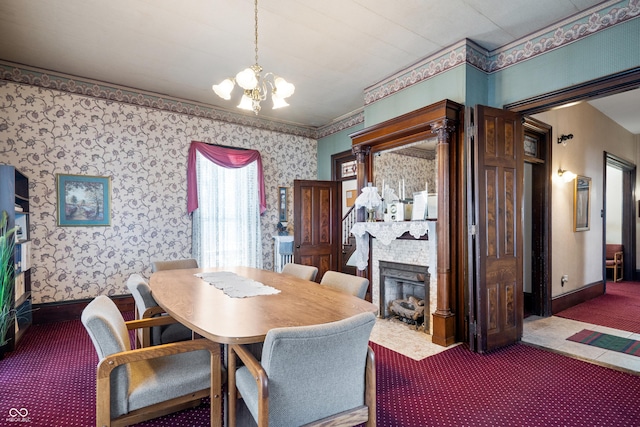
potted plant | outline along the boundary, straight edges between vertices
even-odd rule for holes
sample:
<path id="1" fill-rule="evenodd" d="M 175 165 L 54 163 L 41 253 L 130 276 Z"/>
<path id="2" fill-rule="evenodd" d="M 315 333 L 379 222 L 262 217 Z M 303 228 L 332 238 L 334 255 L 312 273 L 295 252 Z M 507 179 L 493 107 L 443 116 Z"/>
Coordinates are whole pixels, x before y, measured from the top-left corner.
<path id="1" fill-rule="evenodd" d="M 15 320 L 16 313 L 12 305 L 14 294 L 14 272 L 15 266 L 12 260 L 14 254 L 15 244 L 15 235 L 16 227 L 8 229 L 8 215 L 6 211 L 2 211 L 2 216 L 0 219 L 0 360 L 4 354 L 4 349 L 8 343 L 7 333 Z"/>

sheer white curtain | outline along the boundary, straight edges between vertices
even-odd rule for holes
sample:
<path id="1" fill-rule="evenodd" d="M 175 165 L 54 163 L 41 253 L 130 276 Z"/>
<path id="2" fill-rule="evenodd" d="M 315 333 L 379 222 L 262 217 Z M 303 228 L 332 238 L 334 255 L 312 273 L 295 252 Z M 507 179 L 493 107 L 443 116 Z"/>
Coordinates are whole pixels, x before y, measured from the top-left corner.
<path id="1" fill-rule="evenodd" d="M 255 161 L 242 168 L 227 168 L 219 166 L 208 160 L 198 152 L 196 163 L 199 207 L 193 213 L 193 255 L 201 267 L 247 266 L 261 268 L 263 264 L 260 225 L 260 203 L 258 187 L 258 169 Z"/>

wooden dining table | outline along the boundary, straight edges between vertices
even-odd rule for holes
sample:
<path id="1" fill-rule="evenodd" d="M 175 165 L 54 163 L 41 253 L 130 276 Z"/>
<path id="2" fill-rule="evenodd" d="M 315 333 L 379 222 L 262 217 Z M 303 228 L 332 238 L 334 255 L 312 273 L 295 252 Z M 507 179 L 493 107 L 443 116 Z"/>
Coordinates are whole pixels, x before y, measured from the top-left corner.
<path id="1" fill-rule="evenodd" d="M 247 344 L 263 342 L 267 333 L 273 328 L 316 325 L 342 320 L 363 312 L 377 313 L 377 307 L 369 302 L 329 287 L 293 276 L 250 267 L 227 267 L 172 270 L 166 270 L 153 273 L 150 279 L 150 285 L 154 299 L 172 317 L 204 338 L 223 344 Z M 241 298 L 230 297 L 221 290 L 195 275 L 210 272 L 231 272 L 243 278 L 247 278 L 278 290 L 277 294 L 252 296 Z M 216 367 L 212 364 L 211 387 L 211 426 L 222 426 L 222 390 L 220 364 Z"/>

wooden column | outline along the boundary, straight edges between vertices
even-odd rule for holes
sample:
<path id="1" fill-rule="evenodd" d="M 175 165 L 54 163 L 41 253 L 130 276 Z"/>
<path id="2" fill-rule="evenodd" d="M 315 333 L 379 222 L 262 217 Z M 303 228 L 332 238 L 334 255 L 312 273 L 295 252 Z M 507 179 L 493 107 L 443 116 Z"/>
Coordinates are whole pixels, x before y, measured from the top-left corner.
<path id="1" fill-rule="evenodd" d="M 362 190 L 367 184 L 370 175 L 369 174 L 370 162 L 368 157 L 371 150 L 371 146 L 365 145 L 367 146 L 353 146 L 352 151 L 356 157 L 357 169 L 357 194 L 359 195 Z M 356 213 L 358 222 L 365 221 L 365 214 L 364 210 L 360 209 Z"/>
<path id="2" fill-rule="evenodd" d="M 439 345 L 446 346 L 455 343 L 455 315 L 451 310 L 451 266 L 450 257 L 444 254 L 451 254 L 450 193 L 450 135 L 455 128 L 445 119 L 432 125 L 432 130 L 437 136 L 438 181 L 437 189 L 438 197 L 438 217 L 436 226 L 437 242 L 437 305 L 436 310 L 433 314 L 433 329 L 432 342 Z"/>
<path id="3" fill-rule="evenodd" d="M 357 170 L 357 194 L 359 195 L 371 177 L 371 157 L 370 159 L 371 146 L 366 145 L 352 147 L 352 153 L 356 156 Z M 372 276 L 370 259 L 366 270 L 362 270 L 356 269 L 356 275 L 360 277 L 365 277 L 370 279 Z M 358 222 L 366 221 L 364 209 L 358 209 L 356 213 L 356 218 Z M 368 292 L 367 300 L 371 301 L 373 292 L 371 287 Z M 369 252 L 371 255 L 371 238 L 368 242 L 369 248 Z"/>

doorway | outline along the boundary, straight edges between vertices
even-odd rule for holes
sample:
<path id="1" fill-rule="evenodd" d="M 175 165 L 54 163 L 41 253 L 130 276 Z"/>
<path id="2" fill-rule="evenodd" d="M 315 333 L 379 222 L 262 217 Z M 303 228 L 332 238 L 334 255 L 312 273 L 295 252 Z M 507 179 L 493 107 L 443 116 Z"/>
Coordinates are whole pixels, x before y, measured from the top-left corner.
<path id="1" fill-rule="evenodd" d="M 338 271 L 353 275 L 357 275 L 357 271 L 355 265 L 351 265 L 349 262 L 356 248 L 355 238 L 350 232 L 351 228 L 356 221 L 355 200 L 358 194 L 357 189 L 357 164 L 355 156 L 351 150 L 347 150 L 331 156 L 331 164 L 332 166 L 331 179 L 340 183 L 341 202 L 340 219 L 340 232 L 341 240 L 340 244 L 341 248 L 338 257 Z"/>
<path id="2" fill-rule="evenodd" d="M 564 106 L 569 103 L 592 100 L 618 94 L 640 88 L 640 67 L 635 68 L 581 83 L 504 105 L 503 108 L 529 115 L 545 112 L 558 107 Z M 574 292 L 562 293 L 553 299 L 549 295 L 549 307 L 545 315 L 550 315 L 589 299 L 603 292 L 605 273 L 604 251 L 605 237 L 603 230 L 601 240 L 600 259 L 602 263 L 601 273 L 597 275 L 598 280 Z M 631 265 L 625 265 L 625 271 L 629 272 L 631 279 L 635 274 L 635 221 L 631 221 L 630 231 L 622 234 L 631 239 L 630 244 L 633 254 L 625 254 L 625 263 L 628 258 Z M 623 210 L 630 213 L 630 218 L 635 219 L 635 203 L 633 199 L 634 191 L 624 191 L 631 196 Z M 551 264 L 549 264 L 548 277 L 552 277 Z M 635 184 L 635 178 L 629 180 L 631 185 Z M 555 171 L 550 171 L 548 176 L 551 177 Z M 604 203 L 600 209 L 605 211 Z"/>
<path id="3" fill-rule="evenodd" d="M 610 153 L 604 152 L 604 203 L 603 212 L 604 216 L 603 239 L 603 254 L 605 245 L 609 243 L 622 244 L 624 248 L 623 255 L 623 277 L 629 280 L 633 280 L 635 271 L 635 255 L 636 251 L 635 242 L 635 215 L 636 209 L 634 199 L 636 175 L 636 166 L 633 164 Z M 603 256 L 603 279 L 606 291 L 607 273 Z"/>
<path id="4" fill-rule="evenodd" d="M 552 130 L 550 126 L 538 120 L 526 116 L 523 120 L 524 134 L 524 158 L 525 164 L 524 175 L 523 256 L 523 316 L 527 317 L 531 315 L 542 316 L 547 316 L 551 314 L 550 304 L 551 286 L 550 282 L 551 272 L 551 195 L 550 191 L 551 139 Z"/>

